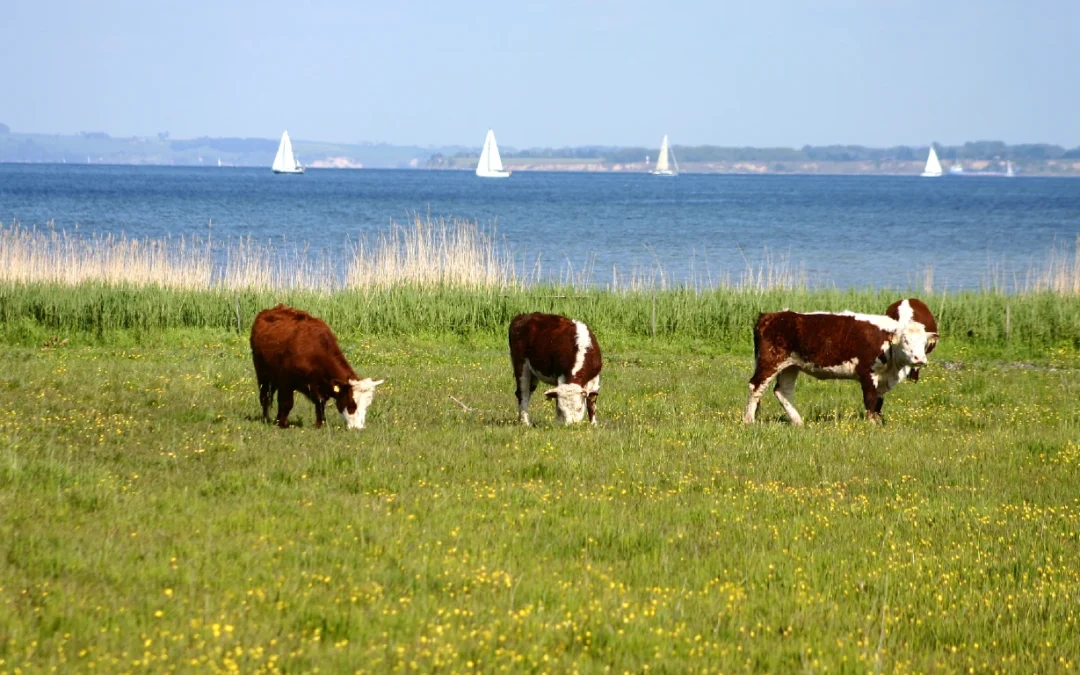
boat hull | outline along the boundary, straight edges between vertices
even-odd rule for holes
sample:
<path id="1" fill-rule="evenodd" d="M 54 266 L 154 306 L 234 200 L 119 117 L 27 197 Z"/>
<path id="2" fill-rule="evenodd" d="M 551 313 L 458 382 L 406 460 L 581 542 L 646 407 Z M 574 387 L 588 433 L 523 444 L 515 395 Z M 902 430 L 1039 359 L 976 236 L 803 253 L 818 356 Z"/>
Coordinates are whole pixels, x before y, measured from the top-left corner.
<path id="1" fill-rule="evenodd" d="M 507 178 L 511 176 L 511 172 L 507 171 L 497 171 L 483 172 L 477 171 L 476 174 L 478 177 L 485 178 Z"/>
<path id="2" fill-rule="evenodd" d="M 649 172 L 650 175 L 658 176 L 673 177 L 677 175 L 674 171 L 666 170 L 668 171 L 658 171 L 654 170 Z"/>
<path id="3" fill-rule="evenodd" d="M 294 171 L 274 169 L 272 173 L 279 174 L 303 174 L 305 169 L 301 168 Z"/>

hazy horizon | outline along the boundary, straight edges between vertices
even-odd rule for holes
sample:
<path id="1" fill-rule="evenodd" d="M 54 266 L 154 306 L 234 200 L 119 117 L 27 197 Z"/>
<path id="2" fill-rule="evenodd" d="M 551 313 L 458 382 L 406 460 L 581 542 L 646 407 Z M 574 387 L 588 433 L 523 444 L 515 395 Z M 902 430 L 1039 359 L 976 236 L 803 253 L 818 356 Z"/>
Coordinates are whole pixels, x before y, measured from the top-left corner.
<path id="1" fill-rule="evenodd" d="M 486 128 L 494 127 L 502 145 L 519 148 L 597 145 L 655 147 L 664 133 L 677 145 L 781 147 L 846 144 L 872 147 L 950 145 L 979 140 L 1080 146 L 1080 127 L 1074 120 L 1080 97 L 1074 86 L 1080 47 L 1070 34 L 1080 22 L 1080 4 L 1042 0 L 1021 6 L 1004 1 L 913 2 L 903 6 L 857 6 L 852 0 L 826 0 L 813 5 L 775 1 L 746 6 L 697 2 L 651 3 L 606 1 L 528 6 L 480 2 L 464 4 L 236 3 L 222 7 L 203 1 L 164 7 L 126 1 L 89 6 L 69 1 L 47 5 L 19 0 L 7 12 L 8 37 L 0 44 L 0 60 L 19 66 L 0 70 L 0 89 L 6 93 L 0 117 L 15 132 L 58 134 L 103 131 L 113 136 L 232 137 L 277 138 L 285 127 L 294 138 L 344 143 L 370 142 L 427 147 L 480 145 Z"/>

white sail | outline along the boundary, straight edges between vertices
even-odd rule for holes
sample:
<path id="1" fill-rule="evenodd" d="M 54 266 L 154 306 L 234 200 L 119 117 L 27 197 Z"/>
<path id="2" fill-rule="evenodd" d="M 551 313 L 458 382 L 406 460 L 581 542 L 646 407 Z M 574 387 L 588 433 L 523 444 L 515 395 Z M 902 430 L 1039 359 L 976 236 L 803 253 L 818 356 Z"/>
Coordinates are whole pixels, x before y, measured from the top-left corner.
<path id="1" fill-rule="evenodd" d="M 927 177 L 939 177 L 943 175 L 942 167 L 935 150 L 931 144 L 927 161 L 923 172 L 920 176 Z"/>
<path id="2" fill-rule="evenodd" d="M 476 176 L 481 177 L 500 178 L 509 176 L 510 172 L 504 169 L 499 151 L 493 130 L 489 129 L 487 133 L 478 164 L 476 170 Z"/>
<path id="3" fill-rule="evenodd" d="M 655 169 L 649 173 L 654 175 L 673 176 L 677 174 L 670 169 L 669 154 L 673 155 L 669 148 L 668 136 L 664 135 L 661 146 Z"/>
<path id="4" fill-rule="evenodd" d="M 1008 177 L 1012 177 L 1015 175 L 1013 167 L 1011 161 L 1007 161 L 1007 167 L 1006 174 L 1004 174 Z"/>
<path id="5" fill-rule="evenodd" d="M 284 131 L 273 163 L 272 168 L 275 173 L 303 173 L 303 168 L 297 160 L 294 155 L 290 138 L 287 131 Z"/>

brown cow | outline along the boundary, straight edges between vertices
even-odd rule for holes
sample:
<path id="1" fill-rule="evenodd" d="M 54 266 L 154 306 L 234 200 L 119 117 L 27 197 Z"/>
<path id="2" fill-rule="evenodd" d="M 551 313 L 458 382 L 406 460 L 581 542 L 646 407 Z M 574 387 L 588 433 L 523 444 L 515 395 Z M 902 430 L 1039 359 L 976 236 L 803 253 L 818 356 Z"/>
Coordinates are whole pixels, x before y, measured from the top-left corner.
<path id="1" fill-rule="evenodd" d="M 288 428 L 288 417 L 293 405 L 295 391 L 299 391 L 314 403 L 316 411 L 316 429 L 325 421 L 325 406 L 328 399 L 334 400 L 349 429 L 363 429 L 367 410 L 373 398 L 374 388 L 384 380 L 359 379 L 343 354 L 334 335 L 325 322 L 303 311 L 279 304 L 258 314 L 252 327 L 250 341 L 264 419 L 269 422 L 268 411 L 276 391 L 278 396 L 277 425 L 283 428 Z"/>
<path id="2" fill-rule="evenodd" d="M 867 418 L 880 423 L 884 395 L 907 377 L 911 369 L 926 364 L 926 354 L 934 348 L 938 337 L 936 323 L 924 304 L 912 298 L 897 303 L 898 319 L 887 316 L 844 313 L 799 313 L 787 311 L 761 314 L 754 329 L 756 369 L 750 381 L 750 395 L 743 422 L 753 423 L 760 400 L 770 383 L 776 378 L 775 395 L 793 424 L 801 424 L 802 420 L 792 402 L 798 373 L 804 372 L 818 379 L 854 379 L 861 383 Z"/>
<path id="3" fill-rule="evenodd" d="M 596 425 L 596 401 L 599 389 L 602 358 L 596 338 L 584 323 L 557 315 L 534 313 L 518 315 L 511 321 L 509 329 L 509 344 L 518 400 L 519 418 L 526 426 L 530 425 L 528 414 L 530 396 L 540 380 L 556 387 L 544 393 L 547 398 L 556 400 L 557 418 L 565 424 L 581 422 L 587 410 L 591 424 Z"/>

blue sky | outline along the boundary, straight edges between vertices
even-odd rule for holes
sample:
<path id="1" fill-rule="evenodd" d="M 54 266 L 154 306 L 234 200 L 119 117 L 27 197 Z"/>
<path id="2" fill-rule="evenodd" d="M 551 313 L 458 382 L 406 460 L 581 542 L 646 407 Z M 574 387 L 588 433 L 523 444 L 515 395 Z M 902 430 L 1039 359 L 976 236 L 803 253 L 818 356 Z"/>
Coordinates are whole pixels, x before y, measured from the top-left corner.
<path id="1" fill-rule="evenodd" d="M 521 147 L 595 144 L 655 146 L 665 132 L 678 144 L 781 146 L 845 143 L 877 146 L 986 139 L 1080 145 L 1080 2 L 981 0 L 879 2 L 846 0 L 758 1 L 426 2 L 99 1 L 10 0 L 4 4 L 0 62 L 0 120 L 18 131 L 61 133 L 102 130 L 114 135 L 231 136 L 277 137 L 284 127 L 297 139 L 479 145 L 488 126 L 494 127 L 503 145 Z"/>

